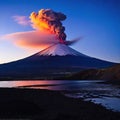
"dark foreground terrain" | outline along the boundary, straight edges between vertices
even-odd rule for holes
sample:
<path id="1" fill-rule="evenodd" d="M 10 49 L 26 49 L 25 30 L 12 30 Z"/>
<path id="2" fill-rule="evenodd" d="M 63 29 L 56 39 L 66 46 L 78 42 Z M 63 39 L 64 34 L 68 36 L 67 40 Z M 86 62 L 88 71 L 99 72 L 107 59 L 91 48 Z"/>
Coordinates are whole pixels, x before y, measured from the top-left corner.
<path id="1" fill-rule="evenodd" d="M 113 112 L 109 110 L 107 110 L 103 107 L 100 105 L 96 105 L 90 102 L 85 102 L 80 99 L 75 99 L 66 97 L 62 95 L 63 94 L 55 91 L 29 89 L 25 89 L 5 88 L 1 88 L 0 91 L 0 119 L 5 119 L 3 120 L 10 119 L 18 119 L 25 120 L 23 119 L 37 120 L 35 119 L 42 120 L 120 120 L 120 113 L 118 112 Z"/>

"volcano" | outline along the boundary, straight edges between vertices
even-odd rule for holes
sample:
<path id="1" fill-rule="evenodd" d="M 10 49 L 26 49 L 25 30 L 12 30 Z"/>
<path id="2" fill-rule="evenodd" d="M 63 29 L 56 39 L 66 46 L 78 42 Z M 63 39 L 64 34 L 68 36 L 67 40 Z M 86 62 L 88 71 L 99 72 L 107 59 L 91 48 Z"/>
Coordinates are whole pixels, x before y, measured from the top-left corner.
<path id="1" fill-rule="evenodd" d="M 63 77 L 66 75 L 70 74 L 84 70 L 93 68 L 97 68 L 96 69 L 109 67 L 115 64 L 115 63 L 110 62 L 101 60 L 91 57 L 90 57 L 79 52 L 64 44 L 59 43 L 57 44 L 51 45 L 51 46 L 33 55 L 23 59 L 16 61 L 0 65 L 0 78 L 5 79 L 27 79 L 51 79 Z"/>
<path id="2" fill-rule="evenodd" d="M 71 55 L 75 56 L 73 55 L 78 56 L 86 56 L 82 54 L 71 48 L 64 44 L 56 44 L 54 45 L 53 45 L 49 47 L 48 48 L 43 50 L 36 54 L 36 55 L 45 56 L 61 56 Z"/>

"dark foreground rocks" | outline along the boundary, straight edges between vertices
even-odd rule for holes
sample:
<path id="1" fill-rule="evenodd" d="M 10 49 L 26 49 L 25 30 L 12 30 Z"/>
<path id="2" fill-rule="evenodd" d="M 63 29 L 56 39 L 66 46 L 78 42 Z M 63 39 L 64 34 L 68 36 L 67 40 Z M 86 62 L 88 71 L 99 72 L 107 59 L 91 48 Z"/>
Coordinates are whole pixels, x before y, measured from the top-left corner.
<path id="1" fill-rule="evenodd" d="M 38 120 L 120 120 L 120 113 L 118 112 L 113 112 L 109 110 L 107 110 L 103 107 L 100 105 L 96 105 L 90 102 L 85 102 L 80 99 L 76 99 L 70 98 L 64 96 L 60 93 L 55 91 L 28 89 L 24 89 L 6 88 L 1 88 L 0 91 L 0 119 L 18 119 L 25 120 L 23 119 Z"/>

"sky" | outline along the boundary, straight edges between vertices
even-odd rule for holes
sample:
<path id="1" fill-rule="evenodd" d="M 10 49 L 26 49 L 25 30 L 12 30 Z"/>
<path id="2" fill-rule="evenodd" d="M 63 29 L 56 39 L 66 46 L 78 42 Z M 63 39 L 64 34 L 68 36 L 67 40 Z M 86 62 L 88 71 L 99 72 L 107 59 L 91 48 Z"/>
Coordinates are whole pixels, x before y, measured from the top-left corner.
<path id="1" fill-rule="evenodd" d="M 97 58 L 104 60 L 109 61 L 120 63 L 120 0 L 63 0 L 10 0 L 1 0 L 0 3 L 0 9 L 1 13 L 0 22 L 0 64 L 9 62 L 24 58 L 33 54 L 40 51 L 42 49 L 38 47 L 34 48 L 27 47 L 22 47 L 17 45 L 15 39 L 14 41 L 9 39 L 9 37 L 4 37 L 6 36 L 20 32 L 27 32 L 32 31 L 35 29 L 31 26 L 30 22 L 29 17 L 32 12 L 37 12 L 41 9 L 51 9 L 55 11 L 64 13 L 67 17 L 67 19 L 63 21 L 63 25 L 65 26 L 65 32 L 67 36 L 67 40 L 71 40 L 75 38 L 82 37 L 82 39 L 71 47 L 80 52 L 89 56 Z"/>

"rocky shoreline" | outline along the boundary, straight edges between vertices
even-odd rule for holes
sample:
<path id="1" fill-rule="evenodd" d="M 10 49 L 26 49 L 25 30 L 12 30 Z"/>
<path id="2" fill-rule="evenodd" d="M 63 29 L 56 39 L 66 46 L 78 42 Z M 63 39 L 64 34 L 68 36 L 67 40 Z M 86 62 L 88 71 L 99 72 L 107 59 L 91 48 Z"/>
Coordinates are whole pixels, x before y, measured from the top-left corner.
<path id="1" fill-rule="evenodd" d="M 0 119 L 28 119 L 32 120 L 36 119 L 41 120 L 119 120 L 120 116 L 120 112 L 115 112 L 106 109 L 100 105 L 97 105 L 91 102 L 86 102 L 81 99 L 77 99 L 71 98 L 66 97 L 59 92 L 55 91 L 43 90 L 34 89 L 12 88 L 0 88 Z"/>

